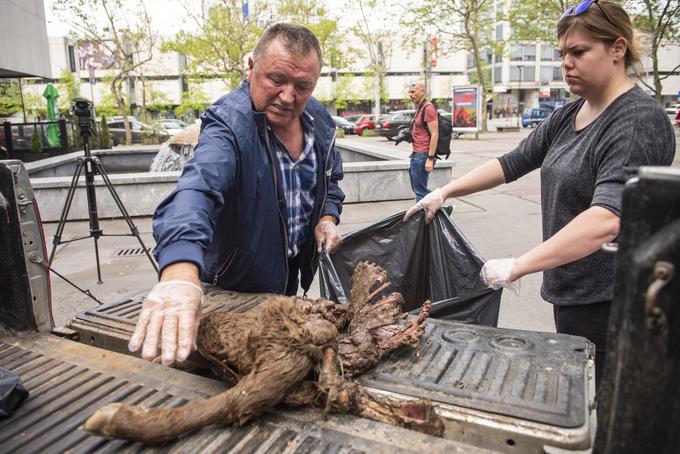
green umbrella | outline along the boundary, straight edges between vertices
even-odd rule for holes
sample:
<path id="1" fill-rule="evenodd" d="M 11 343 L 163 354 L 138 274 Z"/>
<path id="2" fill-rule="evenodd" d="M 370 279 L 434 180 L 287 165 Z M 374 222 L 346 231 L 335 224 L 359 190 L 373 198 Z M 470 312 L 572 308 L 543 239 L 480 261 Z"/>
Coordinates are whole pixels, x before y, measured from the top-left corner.
<path id="1" fill-rule="evenodd" d="M 57 148 L 61 146 L 59 126 L 55 123 L 58 119 L 57 100 L 59 95 L 56 89 L 52 84 L 48 84 L 43 93 L 43 97 L 47 98 L 47 120 L 53 123 L 48 124 L 47 133 L 48 146 L 52 148 Z"/>

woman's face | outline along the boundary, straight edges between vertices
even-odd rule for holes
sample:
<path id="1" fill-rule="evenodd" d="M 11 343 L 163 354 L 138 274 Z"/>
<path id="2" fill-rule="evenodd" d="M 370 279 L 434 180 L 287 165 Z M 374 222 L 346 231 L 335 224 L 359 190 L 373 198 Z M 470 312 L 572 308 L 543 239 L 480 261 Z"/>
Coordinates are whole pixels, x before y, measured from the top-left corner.
<path id="1" fill-rule="evenodd" d="M 626 48 L 624 43 L 622 47 L 619 39 L 614 45 L 607 45 L 602 40 L 593 38 L 579 29 L 575 29 L 559 39 L 559 50 L 561 54 L 565 80 L 569 87 L 570 92 L 587 99 L 591 96 L 604 92 L 609 84 L 614 81 L 618 71 L 625 71 L 624 61 Z"/>

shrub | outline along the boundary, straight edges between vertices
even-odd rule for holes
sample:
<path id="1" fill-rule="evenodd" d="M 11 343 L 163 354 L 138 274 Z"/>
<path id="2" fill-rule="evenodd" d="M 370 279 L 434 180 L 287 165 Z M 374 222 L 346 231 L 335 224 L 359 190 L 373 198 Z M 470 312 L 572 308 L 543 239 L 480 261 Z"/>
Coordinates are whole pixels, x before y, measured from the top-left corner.
<path id="1" fill-rule="evenodd" d="M 32 138 L 31 143 L 31 152 L 34 153 L 40 153 L 43 151 L 43 147 L 41 135 L 38 127 L 34 127 L 33 130 Z"/>
<path id="2" fill-rule="evenodd" d="M 108 125 L 107 122 L 106 116 L 101 116 L 101 124 L 100 135 L 101 133 L 100 144 L 102 149 L 112 149 L 112 143 Z"/>
<path id="3" fill-rule="evenodd" d="M 377 136 L 377 135 L 374 130 L 368 129 L 370 128 L 366 128 L 361 132 L 361 136 L 364 137 L 370 137 Z"/>

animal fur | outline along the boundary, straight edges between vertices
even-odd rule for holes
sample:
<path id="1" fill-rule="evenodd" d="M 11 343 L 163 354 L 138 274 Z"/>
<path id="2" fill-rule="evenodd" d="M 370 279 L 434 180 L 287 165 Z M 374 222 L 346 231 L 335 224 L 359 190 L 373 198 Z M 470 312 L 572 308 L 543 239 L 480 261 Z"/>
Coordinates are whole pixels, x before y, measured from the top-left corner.
<path id="1" fill-rule="evenodd" d="M 372 302 L 387 286 L 385 270 L 373 264 L 362 262 L 356 268 L 352 278 L 351 300 L 349 304 L 341 305 L 325 300 L 312 301 L 296 297 L 274 296 L 254 310 L 245 313 L 213 312 L 201 319 L 197 340 L 198 351 L 215 375 L 233 386 L 222 393 L 203 401 L 188 404 L 175 409 L 145 408 L 118 403 L 104 406 L 86 421 L 84 430 L 103 437 L 137 440 L 149 443 L 160 443 L 172 440 L 185 433 L 204 426 L 219 424 L 243 424 L 278 404 L 320 406 L 330 412 L 346 412 L 435 435 L 442 435 L 444 425 L 430 402 L 423 399 L 404 401 L 372 394 L 350 379 L 369 369 L 394 350 L 405 345 L 417 348 L 431 304 L 426 301 L 419 316 L 406 325 L 398 323 L 407 315 L 402 311 L 403 297 L 396 292 Z"/>

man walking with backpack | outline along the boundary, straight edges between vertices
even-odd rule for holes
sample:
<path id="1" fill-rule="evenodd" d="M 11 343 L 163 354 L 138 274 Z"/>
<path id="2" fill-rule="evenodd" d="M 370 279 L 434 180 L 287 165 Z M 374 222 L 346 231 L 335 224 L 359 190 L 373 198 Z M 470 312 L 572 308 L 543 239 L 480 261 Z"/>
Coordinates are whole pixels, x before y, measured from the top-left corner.
<path id="1" fill-rule="evenodd" d="M 412 138 L 412 151 L 409 171 L 411 186 L 416 196 L 416 203 L 431 191 L 427 187 L 429 173 L 433 170 L 439 136 L 438 114 L 434 105 L 426 99 L 424 82 L 419 81 L 409 85 L 409 98 L 416 106 L 416 110 L 412 124 L 411 134 Z"/>

